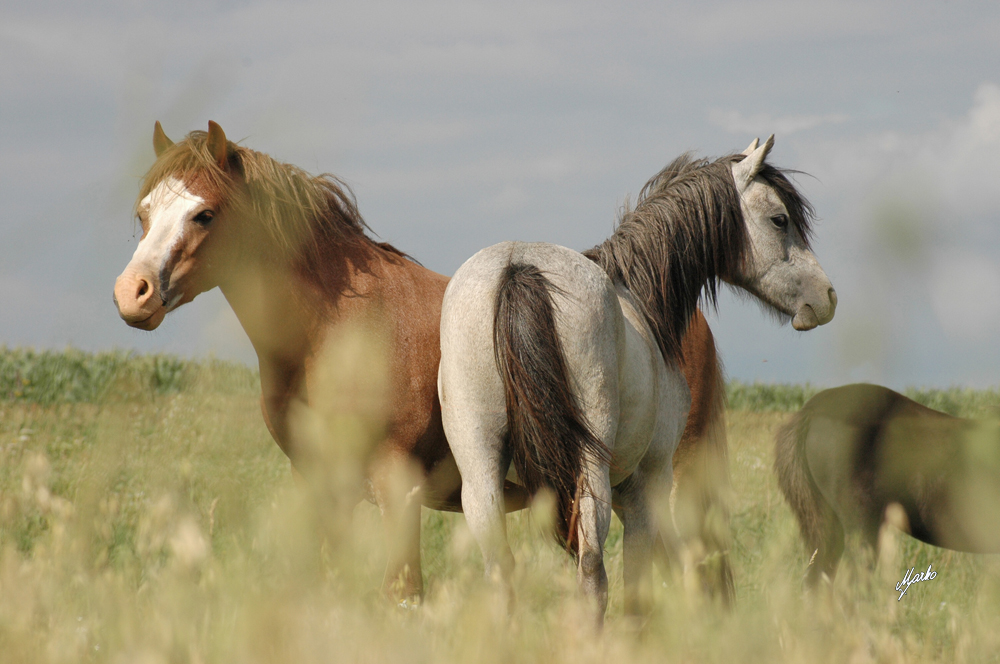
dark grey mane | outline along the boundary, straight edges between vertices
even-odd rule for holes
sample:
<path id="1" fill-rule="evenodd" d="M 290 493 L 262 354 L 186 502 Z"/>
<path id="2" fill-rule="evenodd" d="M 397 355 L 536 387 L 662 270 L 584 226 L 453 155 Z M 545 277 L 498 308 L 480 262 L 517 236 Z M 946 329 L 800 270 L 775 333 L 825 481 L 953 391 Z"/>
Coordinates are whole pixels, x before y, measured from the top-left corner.
<path id="1" fill-rule="evenodd" d="M 740 275 L 749 250 L 749 238 L 741 210 L 739 194 L 733 179 L 731 165 L 743 159 L 745 155 L 731 155 L 712 161 L 684 154 L 673 161 L 645 184 L 633 209 L 625 206 L 612 236 L 584 254 L 603 268 L 612 280 L 623 285 L 631 292 L 652 330 L 665 360 L 674 362 L 680 358 L 681 341 L 703 290 L 709 302 L 715 306 L 719 279 L 733 279 Z M 808 245 L 812 208 L 779 169 L 764 163 L 758 176 L 775 189 L 788 210 L 790 221 Z"/>

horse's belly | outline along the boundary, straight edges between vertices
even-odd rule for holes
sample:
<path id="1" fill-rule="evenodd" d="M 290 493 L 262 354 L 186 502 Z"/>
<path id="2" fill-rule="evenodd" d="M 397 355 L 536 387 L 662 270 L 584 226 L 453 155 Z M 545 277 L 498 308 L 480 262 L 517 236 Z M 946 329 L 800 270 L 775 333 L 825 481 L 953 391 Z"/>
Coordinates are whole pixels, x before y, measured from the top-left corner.
<path id="1" fill-rule="evenodd" d="M 615 486 L 633 474 L 646 454 L 652 442 L 655 419 L 642 417 L 636 420 L 631 420 L 624 426 L 619 427 L 619 435 L 622 440 L 628 442 L 616 446 L 612 456 L 612 462 L 610 472 L 611 485 Z"/>
<path id="2" fill-rule="evenodd" d="M 634 473 L 640 463 L 648 459 L 647 465 L 669 471 L 673 454 L 683 432 L 690 407 L 690 394 L 685 377 L 679 369 L 665 364 L 646 321 L 633 305 L 628 293 L 619 292 L 619 301 L 625 322 L 623 341 L 620 347 L 619 378 L 620 414 L 611 470 L 612 485 L 616 485 Z"/>
<path id="3" fill-rule="evenodd" d="M 655 362 L 659 356 L 653 356 L 648 342 L 636 328 L 632 318 L 636 315 L 626 306 L 622 306 L 626 321 L 624 345 L 619 374 L 619 422 L 613 450 L 611 472 L 612 485 L 616 485 L 632 474 L 645 456 L 653 439 L 657 424 L 660 379 Z"/>

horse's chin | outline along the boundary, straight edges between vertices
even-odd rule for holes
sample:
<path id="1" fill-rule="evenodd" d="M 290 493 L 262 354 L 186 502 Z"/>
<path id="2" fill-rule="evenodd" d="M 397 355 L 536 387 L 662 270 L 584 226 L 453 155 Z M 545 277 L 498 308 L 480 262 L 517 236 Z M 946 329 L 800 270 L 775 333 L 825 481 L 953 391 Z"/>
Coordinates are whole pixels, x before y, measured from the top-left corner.
<path id="1" fill-rule="evenodd" d="M 157 328 L 163 320 L 167 312 L 166 306 L 161 306 L 146 318 L 139 320 L 130 320 L 123 316 L 123 320 L 131 327 L 147 331 L 151 331 Z"/>
<path id="2" fill-rule="evenodd" d="M 792 319 L 792 326 L 795 330 L 802 331 L 812 330 L 821 324 L 813 309 L 810 305 L 806 304 L 799 308 Z"/>

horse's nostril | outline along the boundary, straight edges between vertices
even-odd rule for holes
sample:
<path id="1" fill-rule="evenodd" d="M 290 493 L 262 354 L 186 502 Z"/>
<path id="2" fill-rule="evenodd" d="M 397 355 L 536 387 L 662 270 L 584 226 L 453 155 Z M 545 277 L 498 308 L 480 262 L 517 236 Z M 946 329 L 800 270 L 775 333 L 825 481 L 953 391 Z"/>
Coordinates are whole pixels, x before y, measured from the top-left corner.
<path id="1" fill-rule="evenodd" d="M 139 283 L 139 287 L 137 293 L 137 297 L 140 298 L 144 296 L 149 290 L 149 284 L 146 280 L 142 279 Z"/>
<path id="2" fill-rule="evenodd" d="M 838 303 L 838 300 L 835 289 L 831 287 L 828 292 L 830 302 L 833 307 L 836 307 Z"/>

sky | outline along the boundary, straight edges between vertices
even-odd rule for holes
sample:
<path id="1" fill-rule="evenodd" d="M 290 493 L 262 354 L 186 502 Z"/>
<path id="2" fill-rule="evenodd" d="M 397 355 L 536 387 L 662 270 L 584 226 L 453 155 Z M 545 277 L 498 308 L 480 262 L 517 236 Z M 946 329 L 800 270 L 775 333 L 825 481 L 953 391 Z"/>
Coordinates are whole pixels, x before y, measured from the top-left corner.
<path id="1" fill-rule="evenodd" d="M 993 2 L 744 2 L 330 2 L 53 2 L 0 3 L 0 345 L 167 353 L 255 362 L 253 351 L 222 295 L 212 290 L 170 314 L 154 333 L 130 329 L 119 319 L 111 298 L 113 283 L 132 255 L 139 236 L 131 213 L 140 178 L 153 162 L 152 127 L 157 119 L 174 140 L 214 119 L 231 139 L 313 172 L 333 172 L 349 183 L 372 230 L 434 270 L 450 276 L 476 250 L 503 240 L 547 241 L 584 250 L 608 237 L 622 204 L 665 164 L 686 150 L 708 158 L 743 150 L 754 137 L 776 134 L 770 163 L 804 172 L 795 181 L 818 211 L 814 250 L 839 294 L 838 314 L 829 325 L 804 334 L 777 323 L 744 297 L 727 292 L 709 318 L 730 378 L 831 386 L 863 379 L 895 388 L 1000 385 L 1000 4 Z"/>

